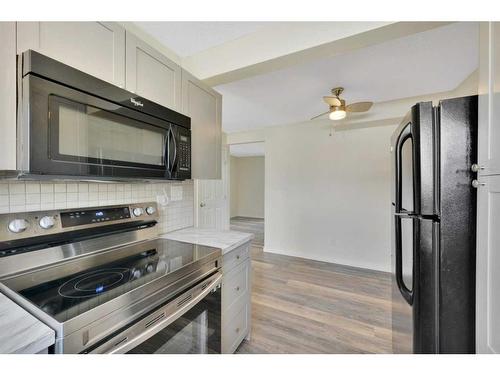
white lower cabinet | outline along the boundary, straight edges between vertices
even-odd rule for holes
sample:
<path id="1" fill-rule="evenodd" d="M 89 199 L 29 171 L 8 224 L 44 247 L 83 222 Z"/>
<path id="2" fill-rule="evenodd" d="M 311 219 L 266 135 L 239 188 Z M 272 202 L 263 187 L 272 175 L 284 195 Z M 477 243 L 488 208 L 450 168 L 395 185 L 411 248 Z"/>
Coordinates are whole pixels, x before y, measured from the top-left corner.
<path id="1" fill-rule="evenodd" d="M 251 319 L 251 265 L 249 249 L 250 249 L 250 241 L 224 255 L 222 267 L 223 272 L 222 293 L 222 353 L 233 353 L 244 339 L 250 337 Z"/>

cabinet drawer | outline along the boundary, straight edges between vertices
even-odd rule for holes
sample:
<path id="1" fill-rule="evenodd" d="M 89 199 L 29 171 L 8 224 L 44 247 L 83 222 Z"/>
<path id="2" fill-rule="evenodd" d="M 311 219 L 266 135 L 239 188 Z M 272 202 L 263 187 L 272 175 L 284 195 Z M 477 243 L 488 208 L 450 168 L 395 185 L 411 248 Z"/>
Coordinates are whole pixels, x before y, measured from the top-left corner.
<path id="1" fill-rule="evenodd" d="M 250 270 L 251 270 L 250 261 L 247 260 L 223 276 L 222 297 L 222 312 L 228 312 L 234 306 L 238 304 L 239 300 L 243 298 L 248 301 L 250 297 L 249 296 Z"/>
<path id="2" fill-rule="evenodd" d="M 249 326 L 250 310 L 249 304 L 245 304 L 242 308 L 227 324 L 223 325 L 222 330 L 222 353 L 233 353 L 248 333 Z"/>
<path id="3" fill-rule="evenodd" d="M 223 272 L 228 272 L 232 270 L 236 266 L 244 261 L 250 257 L 250 245 L 251 241 L 250 241 L 227 253 L 223 257 Z"/>

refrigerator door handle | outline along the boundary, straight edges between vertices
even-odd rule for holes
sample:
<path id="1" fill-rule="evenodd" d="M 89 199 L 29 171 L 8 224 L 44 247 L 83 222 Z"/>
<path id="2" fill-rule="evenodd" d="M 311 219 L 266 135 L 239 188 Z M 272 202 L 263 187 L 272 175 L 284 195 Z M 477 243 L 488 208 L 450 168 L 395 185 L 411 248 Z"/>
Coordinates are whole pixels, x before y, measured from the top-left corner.
<path id="1" fill-rule="evenodd" d="M 407 211 L 402 208 L 402 149 L 404 144 L 411 136 L 411 123 L 408 123 L 406 127 L 402 130 L 397 139 L 395 146 L 395 213 L 398 214 L 403 213 L 408 214 L 412 213 Z"/>
<path id="2" fill-rule="evenodd" d="M 413 290 L 410 290 L 405 284 L 403 278 L 403 270 L 402 247 L 402 218 L 399 214 L 394 216 L 395 222 L 395 274 L 395 278 L 400 292 L 409 305 L 413 305 Z M 415 266 L 415 248 L 414 246 L 413 259 L 412 274 Z M 413 218 L 409 217 L 411 220 L 415 220 Z M 414 274 L 412 278 L 413 280 L 415 275 Z"/>
<path id="3" fill-rule="evenodd" d="M 393 215 L 404 217 L 419 217 L 414 212 L 405 210 L 406 209 L 400 209 L 402 210 L 398 213 L 396 213 Z"/>

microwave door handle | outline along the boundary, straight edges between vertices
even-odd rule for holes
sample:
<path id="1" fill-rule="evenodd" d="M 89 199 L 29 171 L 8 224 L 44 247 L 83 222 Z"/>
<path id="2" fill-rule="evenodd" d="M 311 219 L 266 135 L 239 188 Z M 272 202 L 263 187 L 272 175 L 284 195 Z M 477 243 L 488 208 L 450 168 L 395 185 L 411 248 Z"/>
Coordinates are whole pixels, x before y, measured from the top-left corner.
<path id="1" fill-rule="evenodd" d="M 177 156 L 177 144 L 175 134 L 173 130 L 171 128 L 170 130 L 171 132 L 174 145 L 174 154 L 170 171 L 171 175 L 173 173 L 175 168 Z"/>
<path id="2" fill-rule="evenodd" d="M 167 170 L 168 171 L 170 172 L 170 160 L 169 156 L 170 150 L 169 152 L 170 138 L 170 129 L 169 129 L 166 134 L 165 140 L 164 151 L 164 157 Z"/>
<path id="3" fill-rule="evenodd" d="M 222 276 L 220 273 L 201 293 L 193 297 L 189 302 L 185 304 L 167 317 L 159 320 L 156 324 L 152 325 L 147 329 L 143 331 L 138 335 L 129 339 L 127 336 L 123 337 L 113 346 L 104 352 L 100 352 L 98 347 L 94 353 L 113 354 L 125 353 L 137 346 L 165 328 L 187 312 L 210 293 L 215 288 L 221 283 Z M 171 302 L 177 303 L 177 299 Z M 94 352 L 90 352 L 91 355 Z"/>

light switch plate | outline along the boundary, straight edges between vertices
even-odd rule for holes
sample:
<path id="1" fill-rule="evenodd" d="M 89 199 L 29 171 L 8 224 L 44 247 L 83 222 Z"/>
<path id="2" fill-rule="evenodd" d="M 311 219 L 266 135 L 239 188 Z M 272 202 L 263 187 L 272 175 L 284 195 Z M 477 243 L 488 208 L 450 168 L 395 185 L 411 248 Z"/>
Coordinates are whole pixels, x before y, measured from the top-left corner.
<path id="1" fill-rule="evenodd" d="M 171 201 L 179 201 L 183 199 L 183 187 L 181 186 L 172 186 L 171 188 L 171 192 L 170 197 Z"/>

